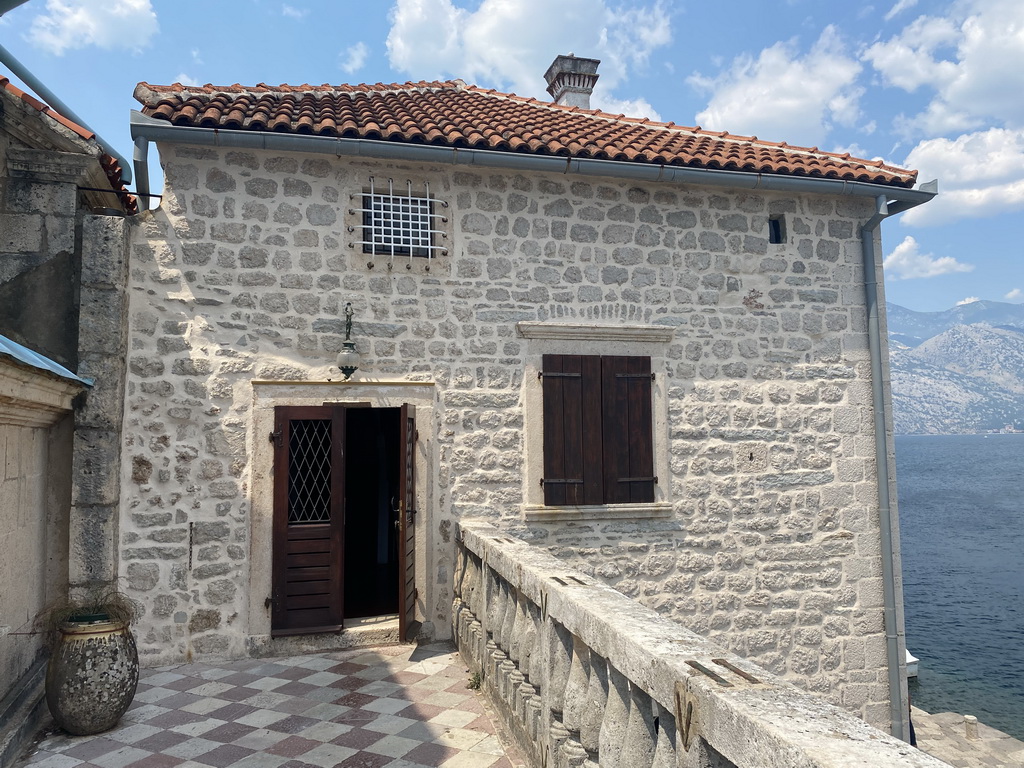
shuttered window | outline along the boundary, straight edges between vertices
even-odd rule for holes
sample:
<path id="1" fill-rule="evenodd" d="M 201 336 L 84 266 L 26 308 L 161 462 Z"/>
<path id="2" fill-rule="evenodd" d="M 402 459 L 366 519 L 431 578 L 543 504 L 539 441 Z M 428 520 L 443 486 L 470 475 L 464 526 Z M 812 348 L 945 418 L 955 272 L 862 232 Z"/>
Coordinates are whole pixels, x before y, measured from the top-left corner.
<path id="1" fill-rule="evenodd" d="M 649 503 L 654 501 L 651 362 L 649 357 L 616 356 L 543 355 L 544 503 L 549 506 Z"/>

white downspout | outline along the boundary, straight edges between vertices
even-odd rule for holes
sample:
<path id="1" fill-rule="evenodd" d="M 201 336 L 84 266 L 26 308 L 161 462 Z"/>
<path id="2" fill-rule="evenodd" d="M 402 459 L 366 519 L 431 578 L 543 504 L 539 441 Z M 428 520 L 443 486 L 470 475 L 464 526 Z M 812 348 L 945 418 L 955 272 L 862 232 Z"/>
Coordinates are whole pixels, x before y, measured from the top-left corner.
<path id="1" fill-rule="evenodd" d="M 888 369 L 883 360 L 878 287 L 880 269 L 874 237 L 882 221 L 891 214 L 886 198 L 880 195 L 876 200 L 876 211 L 861 229 L 868 342 L 872 377 L 871 382 L 875 440 L 876 473 L 881 544 L 884 616 L 890 709 L 891 734 L 907 742 L 907 723 L 909 715 L 905 690 L 905 677 L 900 673 L 904 659 L 901 648 L 905 648 L 905 628 L 901 619 L 902 589 L 897 589 L 895 564 L 898 557 L 896 550 L 898 538 L 893 531 L 896 521 L 892 514 L 889 463 L 890 446 L 886 426 L 886 410 L 885 385 Z"/>

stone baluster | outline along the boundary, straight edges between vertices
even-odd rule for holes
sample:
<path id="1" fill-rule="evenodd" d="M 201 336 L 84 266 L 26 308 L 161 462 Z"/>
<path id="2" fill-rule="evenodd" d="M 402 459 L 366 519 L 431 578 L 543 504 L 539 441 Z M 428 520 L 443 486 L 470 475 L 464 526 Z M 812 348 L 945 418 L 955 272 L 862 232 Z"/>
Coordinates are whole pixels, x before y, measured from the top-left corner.
<path id="1" fill-rule="evenodd" d="M 620 759 L 628 722 L 630 702 L 629 681 L 616 669 L 609 665 L 609 684 L 607 701 L 602 720 L 599 741 L 599 755 L 604 768 L 626 768 Z"/>
<path id="2" fill-rule="evenodd" d="M 607 661 L 596 653 L 591 651 L 589 683 L 586 694 L 585 705 L 581 714 L 580 733 L 580 741 L 591 757 L 598 755 L 600 730 L 609 694 L 608 687 L 608 668 Z"/>
<path id="3" fill-rule="evenodd" d="M 505 654 L 498 667 L 497 679 L 499 695 L 512 708 L 514 700 L 512 694 L 512 687 L 513 683 L 512 678 L 513 673 L 519 674 L 514 664 Z"/>
<path id="4" fill-rule="evenodd" d="M 674 715 L 663 707 L 658 702 L 654 702 L 655 711 L 657 716 L 657 743 L 651 768 L 676 768 L 677 763 L 676 740 L 676 727 Z"/>
<path id="5" fill-rule="evenodd" d="M 467 553 L 465 549 L 461 544 L 457 544 L 455 554 L 455 564 L 453 576 L 453 590 L 455 597 L 463 597 L 463 584 L 465 576 L 465 568 Z"/>
<path id="6" fill-rule="evenodd" d="M 508 655 L 512 638 L 512 633 L 516 611 L 516 607 L 518 600 L 515 588 L 510 584 L 508 584 L 507 591 L 507 597 L 505 603 L 505 611 L 502 621 L 501 637 L 499 641 L 500 646 Z"/>
<path id="7" fill-rule="evenodd" d="M 630 698 L 630 710 L 620 758 L 620 764 L 632 768 L 651 768 L 653 761 L 657 736 L 655 730 L 651 698 L 636 685 L 631 683 Z"/>
<path id="8" fill-rule="evenodd" d="M 563 751 L 563 747 L 570 737 L 570 733 L 559 720 L 552 720 L 549 727 L 549 743 L 550 747 L 549 756 L 550 756 L 549 765 L 552 768 L 563 768 L 565 763 Z"/>
<path id="9" fill-rule="evenodd" d="M 525 678 L 519 669 L 515 667 L 514 662 L 509 661 L 512 667 L 508 674 L 508 680 L 505 699 L 509 709 L 515 718 L 522 722 L 523 718 L 520 711 L 521 701 L 520 691 L 525 682 Z"/>
<path id="10" fill-rule="evenodd" d="M 539 691 L 541 687 L 543 673 L 536 665 L 539 661 L 538 649 L 539 623 L 539 612 L 536 606 L 531 602 L 526 602 L 526 619 L 520 667 L 535 688 Z"/>
<path id="11" fill-rule="evenodd" d="M 578 637 L 572 636 L 572 659 L 564 697 L 563 720 L 564 724 L 574 735 L 579 733 L 582 723 L 583 714 L 586 704 L 586 697 L 589 686 L 590 668 L 590 650 Z"/>
<path id="12" fill-rule="evenodd" d="M 587 752 L 581 743 L 571 738 L 561 746 L 561 753 L 564 758 L 564 764 L 565 768 L 581 768 L 585 763 L 588 757 Z"/>
<path id="13" fill-rule="evenodd" d="M 561 721 L 563 714 L 566 688 L 568 681 L 572 658 L 572 634 L 561 625 L 552 621 L 549 629 L 546 633 L 549 650 L 550 687 L 549 704 L 551 711 Z"/>
<path id="14" fill-rule="evenodd" d="M 501 628 L 504 616 L 506 603 L 508 598 L 508 591 L 507 584 L 495 573 L 494 584 L 494 598 L 490 604 L 491 611 L 489 613 L 487 619 L 487 628 L 497 646 L 502 648 Z"/>
<path id="15" fill-rule="evenodd" d="M 524 639 L 525 621 L 525 613 L 524 606 L 525 599 L 521 593 L 519 593 L 515 602 L 514 609 L 512 616 L 512 624 L 507 646 L 507 651 L 511 660 L 519 666 L 521 671 L 522 648 Z"/>
<path id="16" fill-rule="evenodd" d="M 468 641 L 467 645 L 471 650 L 471 658 L 479 665 L 483 663 L 484 645 L 482 640 L 483 636 L 482 625 L 478 620 L 474 619 L 468 624 Z"/>
<path id="17" fill-rule="evenodd" d="M 543 701 L 540 695 L 535 692 L 526 703 L 526 731 L 531 740 L 535 743 L 539 743 L 542 737 L 541 728 L 543 709 Z"/>

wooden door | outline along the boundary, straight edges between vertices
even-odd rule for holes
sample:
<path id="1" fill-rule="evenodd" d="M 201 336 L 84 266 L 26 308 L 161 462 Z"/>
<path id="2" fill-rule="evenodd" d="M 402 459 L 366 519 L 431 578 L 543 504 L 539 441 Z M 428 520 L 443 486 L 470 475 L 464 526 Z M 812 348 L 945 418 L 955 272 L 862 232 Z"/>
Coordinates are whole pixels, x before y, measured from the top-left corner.
<path id="1" fill-rule="evenodd" d="M 415 426 L 415 406 L 406 404 L 401 407 L 400 426 L 399 518 L 399 636 L 411 643 L 419 632 L 420 624 L 415 618 L 415 606 L 417 595 L 415 580 L 415 464 L 414 457 L 417 434 Z"/>
<path id="2" fill-rule="evenodd" d="M 272 636 L 342 630 L 344 615 L 343 553 L 344 544 L 344 462 L 345 409 L 326 406 L 283 406 L 275 408 L 274 461 Z"/>

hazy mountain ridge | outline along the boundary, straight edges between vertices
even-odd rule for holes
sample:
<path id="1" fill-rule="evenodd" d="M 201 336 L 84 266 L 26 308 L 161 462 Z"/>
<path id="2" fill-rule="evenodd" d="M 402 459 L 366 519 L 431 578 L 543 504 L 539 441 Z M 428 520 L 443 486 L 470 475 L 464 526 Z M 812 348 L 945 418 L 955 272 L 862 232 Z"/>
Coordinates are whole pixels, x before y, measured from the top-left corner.
<path id="1" fill-rule="evenodd" d="M 979 432 L 1002 428 L 1008 424 L 1024 428 L 1024 305 L 980 301 L 933 313 L 915 312 L 893 304 L 887 304 L 895 431 L 899 434 L 950 434 Z"/>

